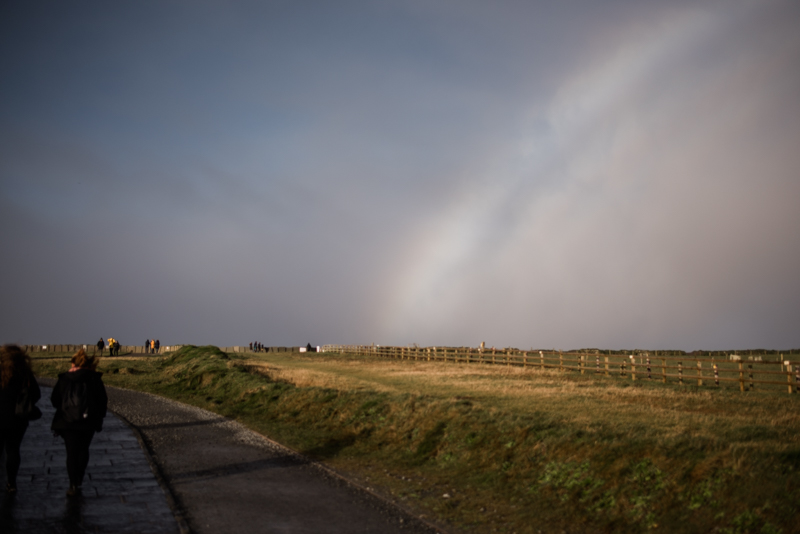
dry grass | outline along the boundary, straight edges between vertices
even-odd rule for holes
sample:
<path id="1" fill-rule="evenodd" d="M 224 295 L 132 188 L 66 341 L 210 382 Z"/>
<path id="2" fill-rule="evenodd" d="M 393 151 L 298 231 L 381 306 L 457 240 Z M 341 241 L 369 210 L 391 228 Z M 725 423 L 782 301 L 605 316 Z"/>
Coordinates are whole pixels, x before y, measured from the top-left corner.
<path id="1" fill-rule="evenodd" d="M 728 393 L 686 387 L 670 387 L 654 382 L 640 381 L 634 386 L 627 382 L 592 377 L 568 371 L 502 366 L 385 360 L 338 360 L 334 358 L 289 358 L 267 354 L 247 359 L 247 364 L 275 380 L 285 381 L 299 387 L 312 387 L 342 391 L 365 390 L 390 393 L 410 393 L 414 395 L 468 399 L 492 408 L 506 410 L 520 415 L 534 413 L 543 409 L 575 424 L 590 427 L 598 421 L 648 425 L 650 433 L 667 439 L 688 433 L 695 436 L 715 436 L 720 426 L 767 425 L 785 430 L 800 428 L 800 416 L 794 396 L 774 394 Z"/>

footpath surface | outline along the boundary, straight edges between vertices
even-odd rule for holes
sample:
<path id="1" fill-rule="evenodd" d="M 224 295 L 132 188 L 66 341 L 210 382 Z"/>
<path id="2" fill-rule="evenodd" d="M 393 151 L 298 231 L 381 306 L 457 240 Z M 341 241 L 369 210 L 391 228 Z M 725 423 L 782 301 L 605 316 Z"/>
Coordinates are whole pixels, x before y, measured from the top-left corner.
<path id="1" fill-rule="evenodd" d="M 66 470 L 66 453 L 62 438 L 55 438 L 49 428 L 55 411 L 49 403 L 51 388 L 42 386 L 42 400 L 37 404 L 44 413 L 41 419 L 31 422 L 23 440 L 21 451 L 22 461 L 17 481 L 18 492 L 12 495 L 6 494 L 5 457 L 0 465 L 0 489 L 2 493 L 0 507 L 0 531 L 4 534 L 27 533 L 95 533 L 179 534 L 179 528 L 168 502 L 168 497 L 159 485 L 135 434 L 122 420 L 110 413 L 106 418 L 103 431 L 95 435 L 90 450 L 90 459 L 81 497 L 67 498 L 68 478 Z"/>
<path id="2" fill-rule="evenodd" d="M 22 445 L 22 463 L 18 479 L 18 494 L 11 496 L 3 494 L 0 522 L 1 533 L 85 533 L 197 534 L 214 533 L 331 533 L 432 534 L 440 531 L 318 465 L 232 421 L 200 409 L 149 394 L 108 387 L 110 413 L 105 421 L 103 432 L 96 434 L 90 449 L 90 461 L 81 498 L 68 498 L 65 494 L 68 484 L 64 444 L 48 430 L 54 411 L 48 402 L 53 380 L 41 379 L 43 399 L 38 403 L 45 416 L 30 425 Z M 1 468 L 0 481 L 5 487 L 5 471 Z"/>
<path id="3" fill-rule="evenodd" d="M 243 533 L 332 533 L 431 534 L 438 531 L 361 488 L 356 487 L 317 464 L 310 462 L 239 424 L 207 411 L 148 394 L 108 387 L 111 408 L 139 430 L 174 500 L 178 519 L 184 527 L 197 534 L 230 532 Z"/>

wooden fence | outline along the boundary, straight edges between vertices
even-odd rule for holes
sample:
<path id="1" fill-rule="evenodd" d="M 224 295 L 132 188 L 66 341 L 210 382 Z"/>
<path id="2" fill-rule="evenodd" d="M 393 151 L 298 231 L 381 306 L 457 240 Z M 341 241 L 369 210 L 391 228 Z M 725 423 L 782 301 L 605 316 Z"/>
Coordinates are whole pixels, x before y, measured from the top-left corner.
<path id="1" fill-rule="evenodd" d="M 484 349 L 457 347 L 411 347 L 348 345 L 324 345 L 320 351 L 374 356 L 402 360 L 447 362 L 469 364 L 487 364 L 565 370 L 608 377 L 619 377 L 633 381 L 645 380 L 696 386 L 735 387 L 744 392 L 759 389 L 775 390 L 784 388 L 789 393 L 800 393 L 800 362 L 783 360 L 783 355 L 776 361 L 764 361 L 745 356 L 732 354 L 725 358 L 714 356 L 701 357 L 662 355 L 646 353 L 605 355 L 597 353 L 585 353 L 554 351 L 522 351 L 511 349 Z"/>

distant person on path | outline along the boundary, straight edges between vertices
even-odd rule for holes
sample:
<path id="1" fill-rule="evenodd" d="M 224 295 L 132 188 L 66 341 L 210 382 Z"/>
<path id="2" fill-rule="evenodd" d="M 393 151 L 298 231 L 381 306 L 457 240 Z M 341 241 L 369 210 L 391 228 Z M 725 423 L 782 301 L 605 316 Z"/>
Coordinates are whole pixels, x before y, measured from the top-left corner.
<path id="1" fill-rule="evenodd" d="M 114 338 L 110 337 L 108 339 L 109 356 L 113 356 L 114 354 L 114 349 L 115 345 L 114 344 L 115 342 Z"/>
<path id="2" fill-rule="evenodd" d="M 160 348 L 160 340 L 156 339 L 155 342 L 154 346 L 155 350 L 155 354 L 158 354 L 158 352 Z"/>
<path id="3" fill-rule="evenodd" d="M 28 426 L 29 420 L 41 418 L 41 411 L 34 409 L 39 413 L 38 417 L 33 415 L 34 408 L 41 395 L 39 387 L 31 369 L 30 359 L 17 345 L 4 345 L 0 350 L 0 454 L 5 450 L 7 481 L 6 490 L 10 495 L 17 491 L 16 480 L 21 461 L 20 450 L 21 443 Z M 26 413 L 19 414 L 18 404 L 23 404 L 24 409 L 31 409 Z M 27 402 L 20 403 L 25 397 Z"/>
<path id="4" fill-rule="evenodd" d="M 150 339 L 147 339 L 144 346 L 145 350 L 145 353 L 147 353 L 149 352 L 150 344 Z"/>
<path id="5" fill-rule="evenodd" d="M 102 374 L 95 370 L 99 359 L 88 356 L 82 348 L 72 358 L 72 366 L 68 372 L 60 374 L 51 396 L 51 402 L 56 411 L 51 427 L 55 434 L 64 438 L 67 455 L 67 468 L 70 485 L 66 496 L 75 496 L 80 494 L 83 480 L 89 459 L 89 447 L 95 433 L 101 431 L 107 408 L 107 394 L 101 378 Z"/>
<path id="6" fill-rule="evenodd" d="M 150 353 L 153 354 L 154 354 L 155 350 L 154 352 L 155 344 L 155 340 L 151 340 L 150 345 Z"/>
<path id="7" fill-rule="evenodd" d="M 102 356 L 105 345 L 103 338 L 101 337 L 97 343 L 96 346 L 100 353 L 100 356 Z"/>
<path id="8" fill-rule="evenodd" d="M 249 344 L 249 349 L 252 353 L 253 349 L 253 344 L 251 341 Z"/>

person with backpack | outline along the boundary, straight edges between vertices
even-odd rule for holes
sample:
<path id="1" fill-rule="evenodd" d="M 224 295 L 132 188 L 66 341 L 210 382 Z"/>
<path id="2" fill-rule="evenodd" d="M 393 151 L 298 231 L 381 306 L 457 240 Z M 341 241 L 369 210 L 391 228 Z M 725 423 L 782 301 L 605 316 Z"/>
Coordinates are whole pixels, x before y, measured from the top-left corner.
<path id="1" fill-rule="evenodd" d="M 98 359 L 87 355 L 81 348 L 72 358 L 72 366 L 68 372 L 60 374 L 51 396 L 51 402 L 56 411 L 51 427 L 54 433 L 64 439 L 67 455 L 67 469 L 70 483 L 67 496 L 79 496 L 89 457 L 89 447 L 95 433 L 102 431 L 103 420 L 107 410 L 107 394 L 101 378 L 103 374 L 96 371 Z"/>
<path id="2" fill-rule="evenodd" d="M 17 492 L 16 480 L 21 461 L 20 446 L 30 420 L 41 418 L 41 411 L 35 406 L 41 395 L 38 384 L 31 369 L 30 359 L 18 345 L 4 345 L 0 350 L 0 454 L 5 450 L 7 480 L 6 489 L 10 495 Z"/>

